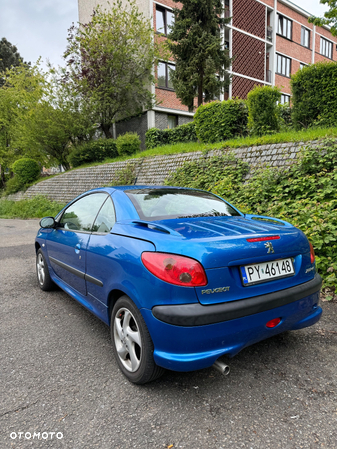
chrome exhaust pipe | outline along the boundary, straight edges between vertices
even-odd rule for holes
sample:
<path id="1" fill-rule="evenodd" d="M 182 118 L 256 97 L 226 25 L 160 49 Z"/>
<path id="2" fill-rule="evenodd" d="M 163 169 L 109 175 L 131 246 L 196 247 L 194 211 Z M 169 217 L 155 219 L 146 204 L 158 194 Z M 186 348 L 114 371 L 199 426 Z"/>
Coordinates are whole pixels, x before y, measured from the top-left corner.
<path id="1" fill-rule="evenodd" d="M 213 366 L 213 368 L 217 369 L 220 373 L 224 375 L 228 375 L 230 372 L 230 367 L 224 363 L 218 360 L 216 360 L 212 366 Z"/>

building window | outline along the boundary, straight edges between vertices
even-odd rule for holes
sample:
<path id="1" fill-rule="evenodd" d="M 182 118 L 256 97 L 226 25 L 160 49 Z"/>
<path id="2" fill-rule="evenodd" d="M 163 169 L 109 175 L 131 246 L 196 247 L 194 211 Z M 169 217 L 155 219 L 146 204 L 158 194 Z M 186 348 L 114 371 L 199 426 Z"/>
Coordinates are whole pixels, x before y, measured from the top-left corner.
<path id="1" fill-rule="evenodd" d="M 156 31 L 165 35 L 168 35 L 174 23 L 174 15 L 172 11 L 157 5 L 156 6 Z"/>
<path id="2" fill-rule="evenodd" d="M 229 18 L 230 16 L 230 5 L 229 0 L 224 0 L 224 16 L 225 18 Z"/>
<path id="3" fill-rule="evenodd" d="M 281 93 L 281 97 L 279 103 L 282 104 L 286 104 L 286 103 L 290 104 L 290 95 L 282 94 Z"/>
<path id="4" fill-rule="evenodd" d="M 331 59 L 332 59 L 332 42 L 329 41 L 321 37 L 320 40 L 320 54 L 321 54 Z"/>
<path id="5" fill-rule="evenodd" d="M 277 67 L 276 72 L 281 75 L 288 77 L 290 77 L 291 71 L 291 59 L 281 55 L 277 54 Z"/>
<path id="6" fill-rule="evenodd" d="M 165 88 L 173 90 L 174 88 L 173 86 L 171 74 L 174 69 L 175 71 L 175 66 L 171 64 L 164 62 L 159 62 L 157 68 L 157 75 L 158 79 L 157 83 L 158 87 Z"/>
<path id="7" fill-rule="evenodd" d="M 282 36 L 290 40 L 292 39 L 292 21 L 278 14 L 278 18 L 277 33 Z"/>
<path id="8" fill-rule="evenodd" d="M 300 64 L 300 70 L 302 70 L 305 66 L 306 68 L 307 64 L 301 63 Z"/>
<path id="9" fill-rule="evenodd" d="M 310 30 L 309 30 L 302 26 L 301 29 L 301 45 L 308 48 L 310 47 Z"/>
<path id="10" fill-rule="evenodd" d="M 168 123 L 168 128 L 171 129 L 176 128 L 174 127 L 178 126 L 178 116 L 174 115 L 167 115 Z"/>

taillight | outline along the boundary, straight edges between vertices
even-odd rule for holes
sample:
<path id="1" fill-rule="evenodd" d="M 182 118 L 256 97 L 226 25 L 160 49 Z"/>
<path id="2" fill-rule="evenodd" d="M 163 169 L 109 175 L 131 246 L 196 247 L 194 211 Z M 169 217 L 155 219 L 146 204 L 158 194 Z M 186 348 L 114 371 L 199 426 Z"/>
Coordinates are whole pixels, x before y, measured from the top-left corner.
<path id="1" fill-rule="evenodd" d="M 207 278 L 204 270 L 201 264 L 197 261 L 188 257 L 178 255 L 155 252 L 143 252 L 141 257 L 144 265 L 153 275 L 166 282 L 177 285 L 190 287 L 199 286 L 205 286 L 207 283 Z"/>
<path id="2" fill-rule="evenodd" d="M 312 264 L 315 262 L 315 254 L 313 246 L 311 243 L 312 242 L 309 242 L 310 248 L 310 260 Z"/>

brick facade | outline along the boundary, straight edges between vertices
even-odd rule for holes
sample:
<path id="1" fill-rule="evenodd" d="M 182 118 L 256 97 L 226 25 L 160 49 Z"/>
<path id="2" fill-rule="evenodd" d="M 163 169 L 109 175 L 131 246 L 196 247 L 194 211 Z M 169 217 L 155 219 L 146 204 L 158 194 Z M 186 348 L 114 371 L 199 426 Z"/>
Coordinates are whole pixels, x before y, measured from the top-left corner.
<path id="1" fill-rule="evenodd" d="M 234 59 L 232 66 L 234 72 L 264 81 L 265 77 L 265 43 L 258 40 L 252 37 L 235 30 L 233 30 L 233 42 L 232 51 Z"/>
<path id="2" fill-rule="evenodd" d="M 300 70 L 300 64 L 308 64 L 321 61 L 330 61 L 328 57 L 320 54 L 320 43 L 321 37 L 332 42 L 332 60 L 337 61 L 336 38 L 331 35 L 329 29 L 321 27 L 316 27 L 308 23 L 309 14 L 288 0 L 234 0 L 230 2 L 232 10 L 228 11 L 233 20 L 226 26 L 224 37 L 233 60 L 231 68 L 232 82 L 228 98 L 246 98 L 249 91 L 256 85 L 277 85 L 283 94 L 291 95 L 290 82 L 290 77 L 278 73 L 277 62 L 277 55 L 291 59 L 290 76 Z M 177 123 L 191 120 L 191 116 L 186 115 L 188 108 L 182 105 L 173 89 L 161 88 L 156 85 L 152 88 L 158 100 L 158 105 L 155 109 L 155 119 L 147 120 L 145 114 L 140 119 L 140 125 L 135 124 L 136 119 L 123 125 L 117 124 L 117 134 L 122 130 L 131 128 L 142 133 L 147 126 L 158 126 L 166 129 L 168 125 L 168 114 L 178 115 Z M 155 31 L 157 27 L 156 20 L 156 5 L 170 11 L 174 8 L 179 8 L 183 5 L 172 0 L 158 0 L 158 2 L 149 0 L 135 0 L 139 8 L 152 22 Z M 89 20 L 89 14 L 97 4 L 109 5 L 107 0 L 79 0 L 79 17 L 82 24 Z M 278 33 L 277 13 L 291 21 L 292 32 L 290 40 Z M 301 44 L 301 34 L 302 26 L 310 31 L 310 41 L 308 49 Z M 165 36 L 157 34 L 156 40 L 166 40 Z M 226 92 L 221 98 L 228 99 Z M 179 111 L 185 114 L 180 116 Z M 144 144 L 144 135 L 141 142 Z"/>
<path id="3" fill-rule="evenodd" d="M 266 7 L 260 3 L 254 0 L 233 0 L 233 10 L 231 14 L 233 16 L 232 23 L 233 21 L 233 26 L 256 36 L 260 37 L 264 39 L 266 34 L 265 21 Z M 233 37 L 233 44 L 235 41 Z"/>

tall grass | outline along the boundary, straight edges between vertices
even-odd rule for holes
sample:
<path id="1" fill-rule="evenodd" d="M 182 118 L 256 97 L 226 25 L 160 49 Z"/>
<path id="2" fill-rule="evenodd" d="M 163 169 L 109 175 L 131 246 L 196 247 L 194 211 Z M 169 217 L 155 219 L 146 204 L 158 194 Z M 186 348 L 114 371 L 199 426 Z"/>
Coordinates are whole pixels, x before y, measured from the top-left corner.
<path id="1" fill-rule="evenodd" d="M 0 218 L 19 218 L 23 219 L 34 218 L 41 218 L 45 216 L 56 216 L 59 211 L 66 205 L 64 204 L 49 200 L 45 197 L 41 196 L 37 196 L 31 199 L 26 199 L 18 201 L 11 201 L 4 199 L 0 199 Z"/>

